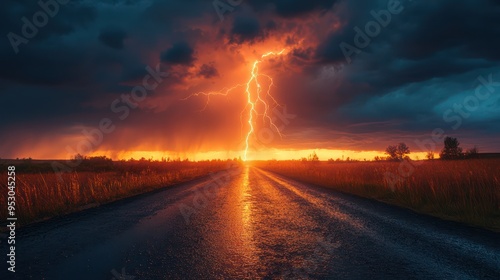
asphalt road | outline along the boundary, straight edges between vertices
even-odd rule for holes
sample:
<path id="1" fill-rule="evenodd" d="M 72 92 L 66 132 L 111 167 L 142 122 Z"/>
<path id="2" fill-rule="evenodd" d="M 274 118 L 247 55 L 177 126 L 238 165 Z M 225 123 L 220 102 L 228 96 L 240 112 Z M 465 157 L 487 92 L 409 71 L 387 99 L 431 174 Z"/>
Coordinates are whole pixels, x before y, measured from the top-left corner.
<path id="1" fill-rule="evenodd" d="M 20 229 L 17 233 L 16 273 L 7 273 L 5 261 L 0 275 L 1 279 L 253 279 L 500 279 L 500 234 L 443 221 L 380 203 L 297 182 L 253 167 L 237 168 L 163 190 Z M 3 258 L 7 249 L 4 241 L 1 246 Z"/>

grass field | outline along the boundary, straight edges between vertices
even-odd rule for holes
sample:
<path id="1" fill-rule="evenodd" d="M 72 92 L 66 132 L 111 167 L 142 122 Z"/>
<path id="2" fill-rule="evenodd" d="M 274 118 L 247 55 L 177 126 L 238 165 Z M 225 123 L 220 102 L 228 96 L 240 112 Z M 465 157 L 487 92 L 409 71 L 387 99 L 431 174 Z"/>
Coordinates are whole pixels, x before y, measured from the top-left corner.
<path id="1" fill-rule="evenodd" d="M 494 230 L 500 232 L 500 159 L 473 159 L 469 160 L 446 161 L 440 160 L 409 162 L 346 162 L 332 163 L 320 162 L 282 161 L 260 162 L 255 165 L 268 170 L 298 180 L 381 201 L 408 208 L 445 219 L 457 221 Z"/>
<path id="2" fill-rule="evenodd" d="M 85 162 L 77 167 L 74 171 L 58 174 L 50 170 L 49 166 L 43 163 L 37 164 L 16 164 L 16 215 L 19 224 L 24 225 L 40 220 L 73 212 L 111 202 L 120 199 L 132 196 L 193 179 L 228 168 L 233 162 L 216 161 L 206 162 L 121 162 L 102 161 L 98 162 Z M 2 205 L 7 201 L 7 190 L 6 186 L 7 178 L 6 172 L 1 172 L 0 177 L 0 184 L 3 190 L 0 194 Z M 0 207 L 0 216 L 3 221 L 7 215 L 7 207 Z M 3 166 L 3 170 L 7 170 L 7 166 Z"/>

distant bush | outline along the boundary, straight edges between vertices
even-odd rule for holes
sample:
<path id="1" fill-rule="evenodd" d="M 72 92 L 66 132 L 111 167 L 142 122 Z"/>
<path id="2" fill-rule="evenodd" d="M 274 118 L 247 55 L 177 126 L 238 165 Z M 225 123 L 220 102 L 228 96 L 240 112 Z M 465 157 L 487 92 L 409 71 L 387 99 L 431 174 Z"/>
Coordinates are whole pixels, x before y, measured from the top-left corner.
<path id="1" fill-rule="evenodd" d="M 314 152 L 308 156 L 308 161 L 313 162 L 319 162 L 319 158 L 316 153 L 317 152 Z"/>
<path id="2" fill-rule="evenodd" d="M 468 158 L 477 158 L 479 154 L 478 148 L 477 147 L 473 147 L 473 148 L 467 150 L 465 154 L 465 157 Z"/>

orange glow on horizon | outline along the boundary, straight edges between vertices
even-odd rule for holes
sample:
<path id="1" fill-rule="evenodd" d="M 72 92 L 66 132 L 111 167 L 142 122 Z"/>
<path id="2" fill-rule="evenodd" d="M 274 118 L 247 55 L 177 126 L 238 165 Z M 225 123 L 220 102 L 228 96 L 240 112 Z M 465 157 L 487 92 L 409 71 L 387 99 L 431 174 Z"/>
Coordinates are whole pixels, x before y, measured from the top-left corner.
<path id="1" fill-rule="evenodd" d="M 272 148 L 258 151 L 248 151 L 253 160 L 299 160 L 302 158 L 306 158 L 311 154 L 315 152 L 321 161 L 326 161 L 329 159 L 351 160 L 364 161 L 372 161 L 376 156 L 383 157 L 388 156 L 382 151 L 364 151 L 344 150 L 322 149 L 281 149 Z M 106 156 L 116 160 L 127 160 L 133 158 L 137 160 L 142 158 L 149 159 L 158 160 L 170 158 L 172 160 L 179 159 L 181 160 L 188 159 L 192 161 L 200 161 L 216 159 L 224 160 L 229 159 L 239 158 L 245 150 L 238 151 L 211 151 L 191 153 L 183 153 L 168 151 L 123 151 L 119 152 L 111 151 L 97 151 L 88 156 Z M 410 158 L 414 160 L 421 160 L 426 159 L 426 152 L 414 152 L 410 154 Z M 435 158 L 438 158 L 437 153 Z"/>

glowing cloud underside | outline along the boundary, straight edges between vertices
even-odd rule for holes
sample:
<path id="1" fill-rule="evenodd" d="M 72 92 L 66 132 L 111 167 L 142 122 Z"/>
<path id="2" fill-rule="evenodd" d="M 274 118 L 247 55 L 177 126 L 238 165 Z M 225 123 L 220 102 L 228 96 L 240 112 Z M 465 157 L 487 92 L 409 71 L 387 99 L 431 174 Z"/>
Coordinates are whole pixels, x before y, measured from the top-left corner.
<path id="1" fill-rule="evenodd" d="M 271 93 L 271 88 L 275 85 L 272 77 L 268 75 L 259 73 L 259 64 L 266 58 L 272 56 L 279 56 L 284 54 L 285 50 L 284 48 L 281 52 L 269 52 L 262 55 L 261 58 L 253 62 L 249 80 L 244 84 L 238 84 L 229 88 L 225 88 L 220 91 L 202 92 L 194 93 L 183 99 L 183 101 L 192 97 L 202 96 L 206 97 L 206 103 L 202 110 L 205 110 L 209 104 L 211 96 L 226 96 L 240 87 L 245 87 L 244 95 L 246 95 L 247 103 L 240 116 L 241 121 L 248 110 L 247 120 L 248 126 L 248 130 L 245 137 L 245 148 L 243 156 L 243 160 L 247 160 L 248 152 L 250 148 L 250 139 L 255 131 L 256 121 L 259 116 L 269 123 L 270 127 L 276 131 L 280 136 L 283 136 L 269 114 L 269 100 L 273 103 L 272 105 L 277 106 L 279 105 Z M 261 78 L 267 79 L 268 83 L 267 89 L 264 93 Z M 261 104 L 263 109 L 259 108 L 258 104 Z"/>

